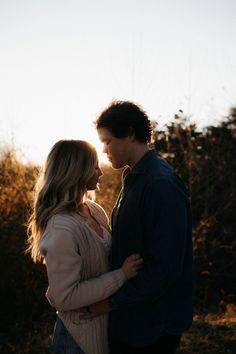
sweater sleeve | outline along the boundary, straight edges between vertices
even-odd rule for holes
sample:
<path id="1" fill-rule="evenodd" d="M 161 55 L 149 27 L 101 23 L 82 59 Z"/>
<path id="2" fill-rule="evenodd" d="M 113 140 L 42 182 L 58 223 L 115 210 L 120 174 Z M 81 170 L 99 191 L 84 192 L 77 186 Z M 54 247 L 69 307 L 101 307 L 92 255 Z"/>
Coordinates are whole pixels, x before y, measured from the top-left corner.
<path id="1" fill-rule="evenodd" d="M 45 254 L 45 258 L 49 285 L 49 288 L 46 295 L 51 305 L 60 311 L 74 310 L 102 300 L 108 297 L 121 287 L 126 280 L 125 275 L 121 268 L 110 272 L 105 273 L 97 277 L 81 281 L 81 270 L 83 260 L 78 250 L 78 242 L 75 241 L 75 236 L 70 228 L 57 227 L 53 226 L 48 230 L 47 241 L 44 245 L 43 253 Z"/>

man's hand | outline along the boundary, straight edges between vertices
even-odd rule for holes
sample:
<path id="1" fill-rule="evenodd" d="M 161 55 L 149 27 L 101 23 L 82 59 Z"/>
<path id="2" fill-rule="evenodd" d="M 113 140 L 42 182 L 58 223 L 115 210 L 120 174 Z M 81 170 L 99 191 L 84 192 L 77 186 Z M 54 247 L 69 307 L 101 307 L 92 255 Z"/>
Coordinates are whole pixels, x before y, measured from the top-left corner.
<path id="1" fill-rule="evenodd" d="M 108 299 L 106 299 L 99 302 L 93 304 L 89 306 L 90 311 L 94 314 L 98 315 L 102 315 L 111 311 L 112 309 Z"/>
<path id="2" fill-rule="evenodd" d="M 109 303 L 108 299 L 106 299 L 99 302 L 93 304 L 89 306 L 79 309 L 80 317 L 82 319 L 91 319 L 98 316 L 105 314 L 111 311 L 111 307 Z"/>

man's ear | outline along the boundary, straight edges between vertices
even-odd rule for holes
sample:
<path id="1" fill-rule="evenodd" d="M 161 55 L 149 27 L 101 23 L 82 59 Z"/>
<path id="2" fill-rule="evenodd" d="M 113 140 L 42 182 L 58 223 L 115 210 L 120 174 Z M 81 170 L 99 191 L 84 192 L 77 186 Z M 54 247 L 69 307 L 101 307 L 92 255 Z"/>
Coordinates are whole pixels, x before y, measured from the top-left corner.
<path id="1" fill-rule="evenodd" d="M 136 140 L 134 130 L 131 126 L 129 129 L 129 135 L 128 135 L 130 139 L 131 142 L 134 142 Z"/>
<path id="2" fill-rule="evenodd" d="M 134 134 L 130 136 L 130 141 L 132 142 L 136 141 L 135 135 Z"/>

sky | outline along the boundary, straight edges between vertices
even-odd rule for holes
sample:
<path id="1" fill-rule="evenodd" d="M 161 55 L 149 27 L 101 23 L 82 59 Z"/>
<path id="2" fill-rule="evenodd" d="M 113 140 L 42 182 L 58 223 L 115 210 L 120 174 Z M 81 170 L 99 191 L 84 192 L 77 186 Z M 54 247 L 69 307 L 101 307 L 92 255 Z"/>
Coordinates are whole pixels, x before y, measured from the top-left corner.
<path id="1" fill-rule="evenodd" d="M 200 128 L 213 124 L 228 114 L 230 107 L 236 104 L 236 0 L 57 0 L 0 0 L 0 148 L 6 144 L 18 149 L 23 160 L 42 164 L 54 143 L 60 139 L 81 139 L 90 141 L 97 147 L 101 161 L 105 162 L 93 122 L 101 111 L 114 99 L 131 100 L 141 105 L 147 112 L 151 120 L 157 120 L 160 127 L 169 122 L 180 109 Z"/>

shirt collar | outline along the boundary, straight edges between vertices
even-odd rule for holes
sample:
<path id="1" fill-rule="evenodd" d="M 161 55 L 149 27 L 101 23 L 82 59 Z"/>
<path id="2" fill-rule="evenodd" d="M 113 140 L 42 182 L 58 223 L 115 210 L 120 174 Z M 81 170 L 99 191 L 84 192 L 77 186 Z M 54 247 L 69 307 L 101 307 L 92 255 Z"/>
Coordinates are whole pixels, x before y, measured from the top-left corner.
<path id="1" fill-rule="evenodd" d="M 157 153 L 155 149 L 151 149 L 147 151 L 142 157 L 135 165 L 132 170 L 128 165 L 123 171 L 122 176 L 122 180 L 124 181 L 126 177 L 137 174 L 141 174 L 145 173 L 147 167 L 149 163 L 150 162 L 155 158 L 157 157 Z"/>
<path id="2" fill-rule="evenodd" d="M 157 157 L 157 153 L 155 149 L 151 149 L 147 151 L 142 157 L 135 165 L 131 171 L 131 173 L 137 174 L 141 174 L 145 173 L 147 166 L 151 160 L 152 162 L 152 160 Z"/>

